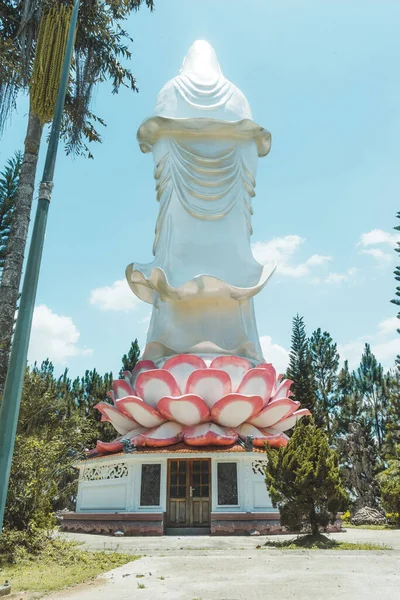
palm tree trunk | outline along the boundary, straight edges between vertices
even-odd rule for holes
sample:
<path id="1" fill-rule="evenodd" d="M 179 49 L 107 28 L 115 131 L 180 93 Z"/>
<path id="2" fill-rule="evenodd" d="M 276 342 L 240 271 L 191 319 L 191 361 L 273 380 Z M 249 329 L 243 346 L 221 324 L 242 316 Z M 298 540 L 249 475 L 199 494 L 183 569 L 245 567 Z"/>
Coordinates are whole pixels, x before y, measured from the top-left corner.
<path id="1" fill-rule="evenodd" d="M 24 256 L 28 233 L 37 166 L 38 156 L 43 128 L 38 118 L 30 110 L 27 131 L 24 144 L 24 152 L 11 228 L 0 286 L 0 395 L 2 394 L 6 378 L 13 332 L 15 316 L 20 286 Z"/>

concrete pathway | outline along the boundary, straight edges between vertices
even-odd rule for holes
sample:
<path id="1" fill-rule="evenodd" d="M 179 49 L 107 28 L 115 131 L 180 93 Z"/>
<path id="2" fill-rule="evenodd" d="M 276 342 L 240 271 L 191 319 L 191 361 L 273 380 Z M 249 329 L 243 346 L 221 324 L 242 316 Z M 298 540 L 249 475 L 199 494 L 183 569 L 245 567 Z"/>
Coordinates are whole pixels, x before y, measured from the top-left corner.
<path id="1" fill-rule="evenodd" d="M 95 550 L 103 549 L 143 555 L 141 559 L 109 572 L 93 582 L 49 596 L 48 600 L 129 600 L 139 598 L 143 600 L 268 600 L 276 598 L 280 600 L 395 600 L 400 597 L 400 531 L 349 530 L 345 533 L 334 534 L 330 537 L 343 541 L 368 542 L 391 546 L 393 551 L 281 551 L 273 548 L 257 549 L 257 545 L 263 545 L 267 539 L 285 539 L 293 536 L 265 537 L 229 537 L 213 538 L 206 536 L 150 538 L 114 538 L 81 534 L 65 534 L 66 538 L 84 542 L 84 547 Z"/>

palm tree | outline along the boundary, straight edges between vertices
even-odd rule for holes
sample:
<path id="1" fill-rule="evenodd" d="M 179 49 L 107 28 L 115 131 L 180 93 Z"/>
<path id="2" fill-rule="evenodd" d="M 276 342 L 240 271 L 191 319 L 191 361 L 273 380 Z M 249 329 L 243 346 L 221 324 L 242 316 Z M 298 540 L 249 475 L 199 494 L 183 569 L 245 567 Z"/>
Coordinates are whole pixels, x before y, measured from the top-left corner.
<path id="1" fill-rule="evenodd" d="M 28 92 L 30 104 L 24 150 L 11 230 L 0 285 L 0 394 L 3 388 L 7 371 L 12 335 L 33 197 L 38 157 L 44 125 L 52 120 L 66 38 L 73 0 L 2 0 L 2 9 L 0 15 L 0 134 L 15 106 L 16 98 L 20 92 Z M 62 129 L 66 152 L 91 157 L 88 142 L 101 142 L 101 137 L 96 128 L 98 124 L 104 125 L 104 121 L 89 109 L 95 84 L 111 79 L 113 93 L 117 93 L 121 85 L 137 92 L 136 81 L 131 71 L 119 62 L 132 57 L 126 42 L 133 41 L 121 25 L 133 11 L 137 11 L 143 2 L 153 11 L 153 0 L 81 0 L 81 4 L 75 46 L 75 54 L 71 70 Z"/>

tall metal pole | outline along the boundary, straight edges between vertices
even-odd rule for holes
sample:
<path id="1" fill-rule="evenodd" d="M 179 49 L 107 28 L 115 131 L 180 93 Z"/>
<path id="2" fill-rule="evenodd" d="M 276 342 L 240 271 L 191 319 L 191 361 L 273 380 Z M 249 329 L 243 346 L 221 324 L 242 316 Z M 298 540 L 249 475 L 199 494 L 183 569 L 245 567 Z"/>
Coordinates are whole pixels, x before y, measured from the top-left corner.
<path id="1" fill-rule="evenodd" d="M 0 535 L 1 535 L 11 467 L 17 427 L 31 328 L 41 262 L 47 219 L 53 184 L 53 179 L 68 80 L 70 67 L 73 51 L 80 0 L 74 0 L 74 5 L 69 30 L 55 109 L 46 157 L 42 180 L 40 184 L 38 203 L 30 246 L 14 335 L 9 364 L 0 411 Z"/>

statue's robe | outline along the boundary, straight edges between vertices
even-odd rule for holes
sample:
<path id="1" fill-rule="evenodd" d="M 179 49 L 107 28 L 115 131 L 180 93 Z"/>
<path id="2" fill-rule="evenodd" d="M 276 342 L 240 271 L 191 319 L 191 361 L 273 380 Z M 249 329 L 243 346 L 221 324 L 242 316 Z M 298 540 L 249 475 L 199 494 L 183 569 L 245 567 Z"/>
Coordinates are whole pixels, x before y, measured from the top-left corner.
<path id="1" fill-rule="evenodd" d="M 273 270 L 264 268 L 253 258 L 250 245 L 252 205 L 258 156 L 266 156 L 270 147 L 270 134 L 253 122 L 249 106 L 242 92 L 222 75 L 214 54 L 189 51 L 180 74 L 165 85 L 158 97 L 154 115 L 142 124 L 138 132 L 138 141 L 143 152 L 153 152 L 157 199 L 160 204 L 153 249 L 154 260 L 147 264 L 133 263 L 127 267 L 127 279 L 134 293 L 143 300 L 154 305 L 143 358 L 158 361 L 175 353 L 220 354 L 233 354 L 260 361 L 262 357 L 254 315 L 253 298 L 266 283 Z"/>

